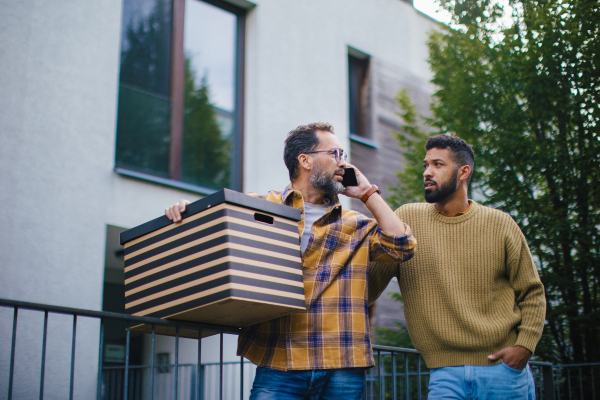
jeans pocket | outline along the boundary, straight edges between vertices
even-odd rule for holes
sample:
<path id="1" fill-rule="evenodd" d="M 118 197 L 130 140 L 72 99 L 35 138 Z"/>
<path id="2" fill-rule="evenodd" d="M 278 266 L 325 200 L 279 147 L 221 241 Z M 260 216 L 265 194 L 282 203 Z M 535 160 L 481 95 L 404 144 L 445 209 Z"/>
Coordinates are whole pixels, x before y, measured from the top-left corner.
<path id="1" fill-rule="evenodd" d="M 501 362 L 502 365 L 509 370 L 518 373 L 524 373 L 522 372 L 526 369 L 517 369 L 509 366 L 503 362 Z"/>

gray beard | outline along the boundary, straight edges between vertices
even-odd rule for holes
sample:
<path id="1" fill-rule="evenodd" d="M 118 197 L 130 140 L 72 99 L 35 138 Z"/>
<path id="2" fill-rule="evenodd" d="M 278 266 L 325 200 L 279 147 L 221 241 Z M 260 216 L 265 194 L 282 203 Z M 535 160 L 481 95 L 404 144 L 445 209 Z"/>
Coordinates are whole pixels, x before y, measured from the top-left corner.
<path id="1" fill-rule="evenodd" d="M 315 168 L 311 176 L 310 180 L 310 184 L 316 189 L 322 193 L 327 197 L 332 198 L 336 195 L 342 192 L 345 188 L 341 183 L 334 180 L 335 172 L 339 172 L 337 169 L 332 176 L 328 176 L 326 171 L 322 170 L 318 164 L 315 164 Z"/>

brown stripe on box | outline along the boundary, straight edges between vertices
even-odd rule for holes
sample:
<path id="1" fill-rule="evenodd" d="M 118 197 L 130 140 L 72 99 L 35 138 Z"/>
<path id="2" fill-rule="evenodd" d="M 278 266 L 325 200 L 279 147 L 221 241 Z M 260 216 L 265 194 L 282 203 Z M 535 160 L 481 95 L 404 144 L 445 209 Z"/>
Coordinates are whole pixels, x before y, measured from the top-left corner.
<path id="1" fill-rule="evenodd" d="M 211 275 L 215 273 L 230 269 L 233 271 L 243 271 L 253 274 L 259 274 L 264 279 L 272 281 L 282 280 L 294 282 L 294 285 L 303 286 L 302 281 L 298 279 L 302 272 L 292 269 L 284 270 L 279 266 L 231 256 L 226 256 L 210 262 L 200 264 L 190 268 L 184 269 L 176 273 L 169 273 L 173 271 L 163 271 L 160 276 L 155 275 L 144 279 L 140 279 L 129 284 L 125 284 L 125 296 L 132 296 L 136 294 L 152 288 L 159 290 L 179 285 L 179 284 Z"/>
<path id="2" fill-rule="evenodd" d="M 151 300 L 155 300 L 161 297 L 169 295 L 178 295 L 175 297 L 181 297 L 188 291 L 196 292 L 201 291 L 205 288 L 209 289 L 214 286 L 216 280 L 222 280 L 226 282 L 233 282 L 249 284 L 267 289 L 284 290 L 288 293 L 294 293 L 302 296 L 304 293 L 303 283 L 291 280 L 269 277 L 269 280 L 265 280 L 263 275 L 242 271 L 224 269 L 215 273 L 182 283 L 176 284 L 166 284 L 153 286 L 136 293 L 126 294 L 126 308 L 133 307 Z"/>

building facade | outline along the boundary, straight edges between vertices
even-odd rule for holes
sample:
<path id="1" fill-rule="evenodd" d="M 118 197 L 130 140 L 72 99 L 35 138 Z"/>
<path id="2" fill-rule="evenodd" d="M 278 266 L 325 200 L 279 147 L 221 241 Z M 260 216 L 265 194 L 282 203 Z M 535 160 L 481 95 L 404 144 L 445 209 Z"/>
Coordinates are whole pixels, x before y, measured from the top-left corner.
<path id="1" fill-rule="evenodd" d="M 160 216 L 166 207 L 182 198 L 194 201 L 224 186 L 249 193 L 283 189 L 289 181 L 282 157 L 286 133 L 302 123 L 329 121 L 356 165 L 384 190 L 394 183 L 394 170 L 401 168 L 402 158 L 391 132 L 400 128 L 394 96 L 401 88 L 409 88 L 421 112 L 426 112 L 432 90 L 427 59 L 427 33 L 438 24 L 402 0 L 116 0 L 82 1 L 69 0 L 0 1 L 0 298 L 88 309 L 116 311 L 122 308 L 123 274 L 119 232 Z M 24 311 L 19 317 L 14 398 L 33 398 L 38 390 L 31 377 L 38 376 L 42 318 Z M 49 321 L 47 394 L 64 399 L 69 366 L 71 323 L 67 316 Z M 92 398 L 95 392 L 98 342 L 98 321 L 78 321 L 75 398 Z M 0 307 L 0 399 L 6 392 L 13 310 Z M 123 330 L 117 326 L 106 338 L 115 345 L 105 361 L 119 364 Z M 235 359 L 236 337 L 226 338 L 226 360 Z M 197 343 L 182 341 L 179 362 L 184 362 Z M 143 339 L 132 362 L 148 362 Z M 206 338 L 206 361 L 214 361 L 219 356 Z M 170 342 L 157 342 L 157 353 L 169 356 Z M 344 206 L 360 209 L 361 205 L 344 199 Z"/>

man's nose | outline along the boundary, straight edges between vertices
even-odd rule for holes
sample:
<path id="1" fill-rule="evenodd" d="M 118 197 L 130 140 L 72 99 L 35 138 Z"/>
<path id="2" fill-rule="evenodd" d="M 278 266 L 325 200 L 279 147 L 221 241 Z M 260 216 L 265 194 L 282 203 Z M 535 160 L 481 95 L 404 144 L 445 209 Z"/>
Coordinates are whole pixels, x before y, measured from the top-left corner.
<path id="1" fill-rule="evenodd" d="M 424 170 L 423 175 L 426 179 L 427 178 L 432 176 L 430 172 L 430 168 L 428 167 L 427 166 Z"/>

